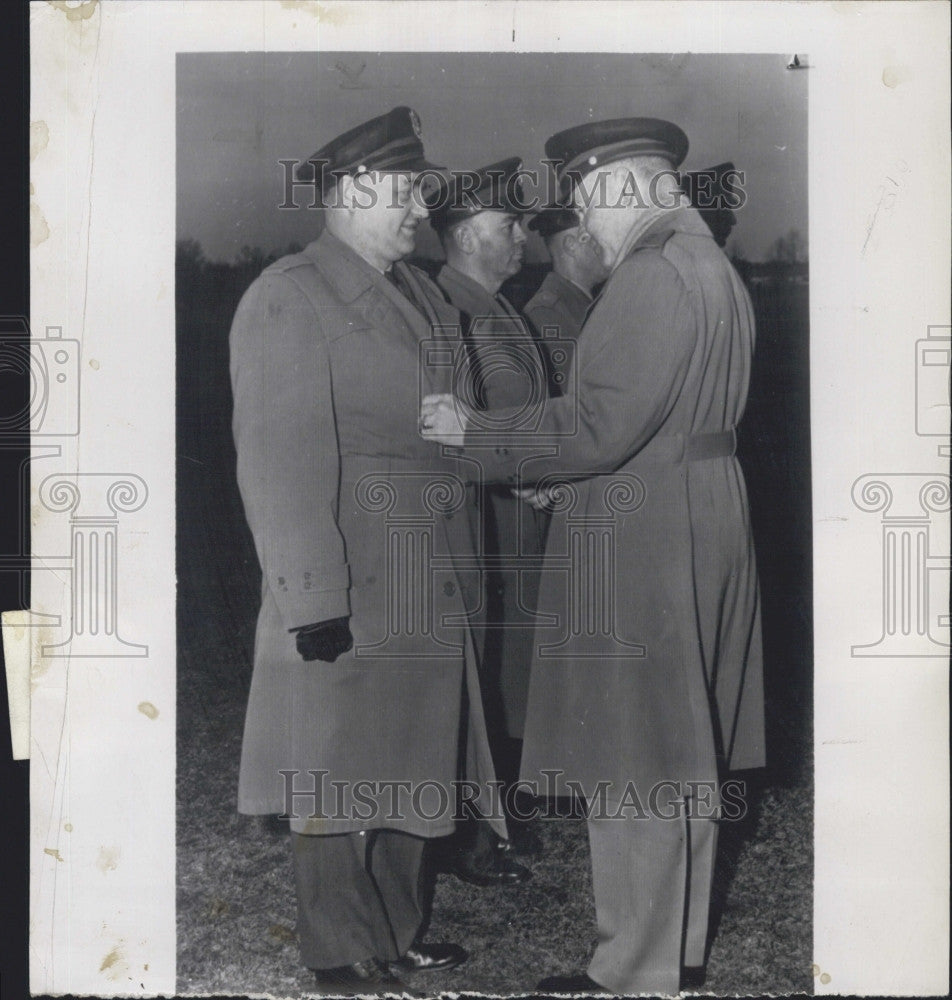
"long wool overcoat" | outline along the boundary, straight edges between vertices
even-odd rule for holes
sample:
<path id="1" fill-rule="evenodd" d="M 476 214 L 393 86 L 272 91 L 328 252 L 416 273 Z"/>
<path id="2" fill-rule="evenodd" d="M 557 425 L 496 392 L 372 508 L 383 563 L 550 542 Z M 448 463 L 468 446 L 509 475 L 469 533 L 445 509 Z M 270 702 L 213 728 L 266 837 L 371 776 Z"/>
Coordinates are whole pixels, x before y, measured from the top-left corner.
<path id="1" fill-rule="evenodd" d="M 725 768 L 752 768 L 764 764 L 763 680 L 758 582 L 744 479 L 730 442 L 745 405 L 754 343 L 753 311 L 745 288 L 695 210 L 682 207 L 654 223 L 627 249 L 588 316 L 579 339 L 574 395 L 548 400 L 539 442 L 556 442 L 560 453 L 522 466 L 504 442 L 489 450 L 467 439 L 465 454 L 473 450 L 492 479 L 513 483 L 555 473 L 575 477 L 563 493 L 549 529 L 538 609 L 558 616 L 558 623 L 537 629 L 522 764 L 522 777 L 565 795 L 572 778 L 590 795 L 600 786 L 607 801 L 648 803 L 652 788 L 665 781 L 661 796 L 692 793 L 686 782 L 714 782 Z"/>
<path id="2" fill-rule="evenodd" d="M 428 319 L 380 273 L 327 231 L 301 253 L 283 258 L 264 271 L 244 295 L 233 321 L 230 344 L 239 486 L 262 570 L 262 601 L 256 632 L 253 675 L 245 723 L 239 782 L 239 810 L 248 813 L 285 812 L 289 787 L 294 789 L 292 829 L 306 833 L 334 833 L 385 826 L 428 837 L 452 833 L 463 704 L 468 704 L 465 774 L 481 784 L 493 780 L 468 613 L 480 606 L 479 581 L 459 465 L 418 435 L 420 394 L 449 388 L 453 362 L 427 348 L 436 322 L 458 328 L 459 317 L 424 274 L 401 262 L 393 266 L 398 276 L 430 304 Z M 332 663 L 302 661 L 290 629 L 348 615 L 355 648 Z"/>
<path id="3" fill-rule="evenodd" d="M 519 501 L 507 486 L 488 486 L 470 493 L 480 508 L 475 513 L 483 553 L 501 563 L 485 574 L 487 613 L 482 622 L 483 686 L 486 710 L 494 722 L 511 737 L 522 738 L 533 644 L 533 620 L 540 578 L 538 562 L 543 553 L 549 516 Z M 541 406 L 548 391 L 544 356 L 526 321 L 502 295 L 492 295 L 475 280 L 446 264 L 436 278 L 451 304 L 460 310 L 472 366 L 466 370 L 474 396 L 488 410 Z"/>

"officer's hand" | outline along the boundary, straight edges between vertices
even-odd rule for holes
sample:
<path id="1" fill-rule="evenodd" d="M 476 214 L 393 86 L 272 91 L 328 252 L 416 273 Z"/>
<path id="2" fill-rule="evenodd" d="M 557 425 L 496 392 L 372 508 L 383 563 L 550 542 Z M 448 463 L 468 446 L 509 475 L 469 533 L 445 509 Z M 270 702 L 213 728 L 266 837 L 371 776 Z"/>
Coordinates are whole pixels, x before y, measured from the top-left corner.
<path id="1" fill-rule="evenodd" d="M 514 496 L 533 507 L 536 511 L 548 511 L 552 509 L 554 505 L 554 499 L 550 487 L 513 488 L 512 492 Z"/>
<path id="2" fill-rule="evenodd" d="M 419 427 L 421 436 L 428 441 L 434 441 L 443 445 L 462 446 L 464 442 L 467 421 L 454 397 L 449 394 L 435 394 L 425 396 L 422 401 Z"/>
<path id="3" fill-rule="evenodd" d="M 320 660 L 329 663 L 335 662 L 339 655 L 348 651 L 353 647 L 353 639 L 346 616 L 289 630 L 296 634 L 296 648 L 304 661 Z"/>

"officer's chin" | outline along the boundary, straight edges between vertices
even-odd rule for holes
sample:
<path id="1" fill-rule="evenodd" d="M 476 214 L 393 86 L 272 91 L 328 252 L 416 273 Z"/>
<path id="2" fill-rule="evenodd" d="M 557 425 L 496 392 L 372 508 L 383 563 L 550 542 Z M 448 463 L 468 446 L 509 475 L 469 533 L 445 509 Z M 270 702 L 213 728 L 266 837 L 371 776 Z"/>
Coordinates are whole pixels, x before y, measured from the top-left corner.
<path id="1" fill-rule="evenodd" d="M 398 242 L 402 250 L 406 253 L 412 252 L 415 248 L 417 233 L 415 228 L 412 230 L 401 230 L 398 235 Z"/>

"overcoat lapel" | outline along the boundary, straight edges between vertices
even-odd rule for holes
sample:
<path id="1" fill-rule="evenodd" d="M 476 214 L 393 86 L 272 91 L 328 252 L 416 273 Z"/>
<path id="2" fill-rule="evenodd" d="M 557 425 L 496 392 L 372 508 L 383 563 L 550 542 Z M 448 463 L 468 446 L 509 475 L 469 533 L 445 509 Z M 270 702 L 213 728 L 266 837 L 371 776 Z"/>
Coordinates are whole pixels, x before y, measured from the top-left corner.
<path id="1" fill-rule="evenodd" d="M 325 230 L 320 238 L 302 251 L 316 266 L 341 300 L 356 309 L 369 326 L 401 330 L 416 342 L 429 336 L 430 328 L 428 321 L 384 276 L 347 245 Z"/>

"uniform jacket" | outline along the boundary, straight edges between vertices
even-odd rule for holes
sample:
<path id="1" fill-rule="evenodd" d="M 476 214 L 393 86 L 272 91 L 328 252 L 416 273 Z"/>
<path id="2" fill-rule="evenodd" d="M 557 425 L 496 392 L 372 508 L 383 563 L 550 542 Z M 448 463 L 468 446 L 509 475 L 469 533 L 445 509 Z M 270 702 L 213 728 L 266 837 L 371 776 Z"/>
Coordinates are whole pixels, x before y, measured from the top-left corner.
<path id="1" fill-rule="evenodd" d="M 568 387 L 565 379 L 559 376 L 569 368 L 574 355 L 575 345 L 587 313 L 593 301 L 592 296 L 553 269 L 548 273 L 537 291 L 523 309 L 539 339 L 544 352 L 550 379 L 550 396 L 562 395 Z M 565 352 L 566 358 L 553 359 L 553 353 L 556 349 Z M 546 331 L 558 330 L 557 336 L 552 336 Z"/>
<path id="2" fill-rule="evenodd" d="M 480 782 L 493 779 L 467 611 L 479 605 L 479 588 L 459 466 L 417 435 L 420 393 L 447 388 L 451 368 L 420 363 L 432 325 L 394 286 L 341 241 L 326 232 L 301 253 L 282 258 L 263 272 L 242 298 L 232 325 L 230 345 L 239 485 L 262 571 L 262 594 L 239 777 L 239 810 L 250 814 L 285 811 L 285 770 L 296 771 L 292 787 L 309 792 L 317 783 L 308 771 L 325 771 L 327 794 L 316 811 L 313 796 L 298 796 L 292 829 L 307 833 L 335 833 L 384 825 L 431 837 L 453 831 L 452 809 L 442 809 L 434 786 L 416 808 L 390 808 L 395 786 L 376 797 L 360 781 L 436 782 L 448 789 L 457 775 L 462 696 L 468 691 L 466 776 Z M 349 614 L 355 647 L 332 663 L 301 661 L 289 629 Z M 396 272 L 426 294 L 441 324 L 458 325 L 458 317 L 423 273 L 398 262 Z M 348 782 L 347 798 L 338 811 L 331 781 Z M 350 800 L 357 793 L 378 803 L 377 810 Z"/>
<path id="3" fill-rule="evenodd" d="M 503 557 L 506 567 L 487 572 L 487 613 L 483 632 L 484 684 L 487 711 L 511 737 L 522 737 L 532 648 L 534 614 L 539 580 L 539 561 L 544 550 L 548 516 L 515 498 L 508 487 L 492 487 L 475 494 L 481 507 L 482 551 L 491 558 Z M 542 407 L 547 391 L 544 359 L 525 321 L 502 294 L 491 295 L 482 285 L 449 265 L 443 266 L 436 280 L 466 324 L 474 375 L 481 387 L 476 394 L 487 411 L 526 404 Z"/>
<path id="4" fill-rule="evenodd" d="M 548 472 L 570 476 L 549 531 L 538 610 L 558 615 L 558 624 L 537 629 L 522 765 L 523 777 L 546 784 L 542 769 L 559 770 L 591 792 L 601 780 L 612 782 L 606 797 L 621 800 L 630 781 L 643 802 L 657 782 L 713 781 L 720 767 L 745 768 L 764 764 L 763 682 L 758 585 L 744 479 L 729 442 L 745 406 L 754 340 L 753 312 L 745 288 L 695 211 L 684 207 L 657 221 L 638 239 L 616 267 L 586 321 L 579 342 L 576 395 L 548 400 L 539 440 L 558 443 L 559 454 L 522 465 L 521 473 L 532 482 Z M 521 458 L 501 441 L 493 450 L 479 449 L 485 474 L 500 481 L 515 482 Z"/>

